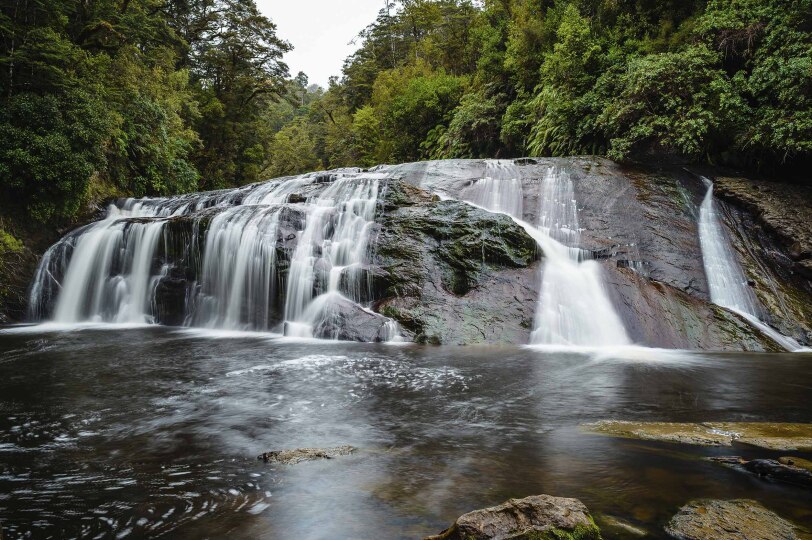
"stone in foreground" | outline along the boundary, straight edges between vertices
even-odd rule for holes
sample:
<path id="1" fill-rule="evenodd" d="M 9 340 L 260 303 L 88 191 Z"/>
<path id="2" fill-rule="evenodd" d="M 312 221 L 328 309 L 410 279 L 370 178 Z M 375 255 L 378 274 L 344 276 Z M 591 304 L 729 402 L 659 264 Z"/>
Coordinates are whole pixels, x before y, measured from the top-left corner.
<path id="1" fill-rule="evenodd" d="M 610 421 L 601 421 L 581 426 L 587 431 L 619 437 L 708 446 L 730 446 L 734 442 L 775 450 L 795 450 L 812 449 L 812 424 L 788 423 L 731 422 L 689 423 Z"/>
<path id="2" fill-rule="evenodd" d="M 353 453 L 356 449 L 351 446 L 341 446 L 330 448 L 301 448 L 297 449 L 265 452 L 256 458 L 265 462 L 279 463 L 293 465 L 305 461 L 311 461 L 321 459 L 331 459 L 335 457 L 348 455 Z"/>
<path id="3" fill-rule="evenodd" d="M 467 513 L 459 517 L 451 527 L 437 535 L 425 538 L 425 540 L 598 540 L 602 537 L 585 505 L 577 499 L 556 497 L 545 495 L 537 495 L 521 499 L 512 499 L 500 505 Z"/>
<path id="4" fill-rule="evenodd" d="M 665 528 L 666 532 L 672 537 L 681 540 L 790 540 L 798 538 L 795 526 L 755 501 L 742 499 L 729 501 L 713 500 L 695 500 L 682 507 Z"/>

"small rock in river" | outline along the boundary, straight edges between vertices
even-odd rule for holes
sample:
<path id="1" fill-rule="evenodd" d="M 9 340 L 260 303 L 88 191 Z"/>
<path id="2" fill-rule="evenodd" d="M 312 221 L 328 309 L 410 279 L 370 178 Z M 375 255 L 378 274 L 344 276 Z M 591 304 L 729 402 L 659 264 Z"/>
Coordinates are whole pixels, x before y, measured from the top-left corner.
<path id="1" fill-rule="evenodd" d="M 750 500 L 733 500 L 729 501 L 713 500 L 695 500 L 682 507 L 664 529 L 672 537 L 682 540 L 791 540 L 797 538 L 796 527 L 773 512 L 763 507 L 760 503 Z"/>
<path id="2" fill-rule="evenodd" d="M 437 535 L 426 538 L 425 540 L 495 540 L 499 539 L 526 540 L 541 538 L 577 538 L 581 540 L 601 540 L 600 532 L 584 504 L 577 499 L 556 497 L 545 495 L 537 495 L 521 499 L 512 499 L 500 505 L 470 512 L 459 517 L 451 527 Z"/>
<path id="3" fill-rule="evenodd" d="M 330 448 L 303 448 L 288 450 L 275 451 L 265 452 L 256 458 L 267 463 L 270 462 L 288 464 L 296 464 L 305 461 L 309 461 L 321 459 L 331 459 L 335 457 L 352 454 L 356 449 L 351 446 L 341 446 Z"/>

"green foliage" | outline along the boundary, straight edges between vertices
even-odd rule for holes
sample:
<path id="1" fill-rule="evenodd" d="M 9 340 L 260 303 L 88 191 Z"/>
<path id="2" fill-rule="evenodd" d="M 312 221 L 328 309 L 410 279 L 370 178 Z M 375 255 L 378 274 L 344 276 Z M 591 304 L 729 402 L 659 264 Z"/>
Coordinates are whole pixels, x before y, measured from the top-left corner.
<path id="1" fill-rule="evenodd" d="M 233 185 L 255 180 L 268 160 L 273 135 L 286 121 L 265 120 L 264 112 L 288 90 L 287 68 L 279 59 L 290 46 L 277 38 L 272 22 L 260 14 L 253 0 L 96 0 L 87 3 L 76 0 L 7 0 L 0 4 L 0 184 L 2 199 L 24 207 L 37 220 L 71 221 L 85 205 L 106 194 L 142 196 L 178 193 L 209 186 Z"/>
<path id="2" fill-rule="evenodd" d="M 102 143 L 108 134 L 110 122 L 102 102 L 88 93 L 78 90 L 70 90 L 57 94 L 39 95 L 29 92 L 16 94 L 6 101 L 0 112 L 0 187 L 5 201 L 17 201 L 25 206 L 32 217 L 43 222 L 51 218 L 68 218 L 76 215 L 84 198 L 91 174 L 103 165 Z"/>
<path id="3" fill-rule="evenodd" d="M 0 229 L 0 256 L 10 253 L 19 253 L 25 248 L 22 242 L 11 234 L 1 228 Z"/>
<path id="4" fill-rule="evenodd" d="M 281 57 L 291 46 L 277 37 L 275 24 L 258 10 L 254 0 L 4 0 L 0 5 L 0 198 L 25 207 L 36 220 L 70 221 L 90 203 L 114 195 L 161 195 L 244 184 L 272 176 L 330 167 L 361 166 L 426 158 L 493 157 L 595 153 L 622 160 L 665 155 L 682 160 L 724 162 L 760 168 L 802 168 L 812 158 L 812 0 L 468 0 L 392 0 L 359 35 L 359 47 L 326 90 L 310 84 L 304 72 L 291 79 Z"/>
<path id="5" fill-rule="evenodd" d="M 680 52 L 656 54 L 634 59 L 629 64 L 628 69 L 616 82 L 616 96 L 610 100 L 599 122 L 611 136 L 610 158 L 621 159 L 648 151 L 700 158 L 723 146 L 744 118 L 746 105 L 736 92 L 733 84 L 721 69 L 718 56 L 702 44 Z"/>
<path id="6" fill-rule="evenodd" d="M 300 119 L 286 126 L 274 136 L 272 147 L 273 158 L 270 166 L 266 171 L 272 176 L 283 176 L 297 174 L 314 170 L 319 168 L 319 163 L 315 156 L 315 142 L 310 127 L 304 120 Z"/>

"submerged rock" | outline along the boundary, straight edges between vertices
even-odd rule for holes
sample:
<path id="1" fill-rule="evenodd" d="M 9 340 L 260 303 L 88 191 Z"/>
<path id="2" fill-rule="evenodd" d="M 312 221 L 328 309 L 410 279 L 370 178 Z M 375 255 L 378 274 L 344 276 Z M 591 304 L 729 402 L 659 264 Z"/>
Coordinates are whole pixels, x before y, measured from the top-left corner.
<path id="1" fill-rule="evenodd" d="M 293 465 L 305 461 L 310 461 L 322 459 L 331 459 L 336 457 L 349 455 L 355 452 L 356 448 L 347 445 L 343 446 L 328 448 L 301 448 L 297 449 L 265 452 L 257 457 L 258 460 L 262 460 L 266 463 L 272 462 Z"/>
<path id="2" fill-rule="evenodd" d="M 619 437 L 709 446 L 729 446 L 736 442 L 776 450 L 789 450 L 812 449 L 812 424 L 788 423 L 732 422 L 687 423 L 615 421 L 602 421 L 581 425 L 587 431 Z"/>
<path id="3" fill-rule="evenodd" d="M 781 458 L 788 462 L 784 463 L 779 460 L 767 459 L 759 459 L 747 460 L 738 456 L 709 457 L 709 460 L 731 466 L 736 469 L 746 471 L 763 478 L 810 488 L 812 488 L 812 470 L 791 464 L 792 460 L 787 458 Z M 812 464 L 808 463 L 807 467 Z"/>
<path id="4" fill-rule="evenodd" d="M 577 499 L 556 497 L 545 495 L 538 495 L 520 499 L 512 499 L 500 505 L 467 513 L 459 517 L 451 527 L 437 535 L 428 537 L 424 540 L 599 540 L 601 536 L 599 530 L 585 505 Z"/>
<path id="5" fill-rule="evenodd" d="M 665 528 L 669 535 L 680 540 L 791 540 L 797 538 L 795 526 L 755 501 L 749 500 L 733 500 L 729 501 L 713 500 L 695 500 L 682 507 Z"/>

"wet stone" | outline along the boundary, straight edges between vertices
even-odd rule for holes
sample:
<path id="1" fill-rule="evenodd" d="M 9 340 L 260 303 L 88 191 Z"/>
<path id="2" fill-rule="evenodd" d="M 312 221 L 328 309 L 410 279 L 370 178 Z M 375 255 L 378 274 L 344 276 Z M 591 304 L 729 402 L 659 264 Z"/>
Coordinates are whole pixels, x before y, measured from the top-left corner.
<path id="1" fill-rule="evenodd" d="M 597 540 L 601 538 L 599 530 L 585 505 L 577 499 L 556 497 L 545 495 L 537 495 L 519 499 L 511 499 L 500 505 L 470 512 L 459 517 L 452 526 L 437 535 L 428 537 L 425 540 L 568 540 Z"/>
<path id="2" fill-rule="evenodd" d="M 256 458 L 267 463 L 279 463 L 291 465 L 300 463 L 306 461 L 311 461 L 323 459 L 331 459 L 337 457 L 349 455 L 355 452 L 356 448 L 346 445 L 342 446 L 327 448 L 302 448 L 287 450 L 273 451 L 265 452 Z"/>
<path id="3" fill-rule="evenodd" d="M 792 484 L 812 489 L 812 469 L 796 466 L 791 458 L 783 458 L 779 460 L 767 459 L 759 459 L 747 460 L 738 456 L 724 456 L 722 457 L 710 457 L 710 461 L 724 464 L 732 467 L 737 470 L 745 471 L 768 480 Z M 799 460 L 806 463 L 808 468 L 811 464 L 805 460 Z"/>
<path id="4" fill-rule="evenodd" d="M 614 421 L 608 420 L 582 425 L 582 429 L 591 432 L 618 437 L 706 446 L 730 446 L 735 442 L 775 450 L 800 450 L 812 448 L 812 424 L 755 422 L 724 422 L 690 423 Z"/>
<path id="5" fill-rule="evenodd" d="M 742 499 L 729 501 L 715 500 L 695 500 L 682 507 L 670 521 L 665 530 L 671 537 L 681 540 L 790 540 L 798 538 L 795 526 L 755 501 Z"/>

